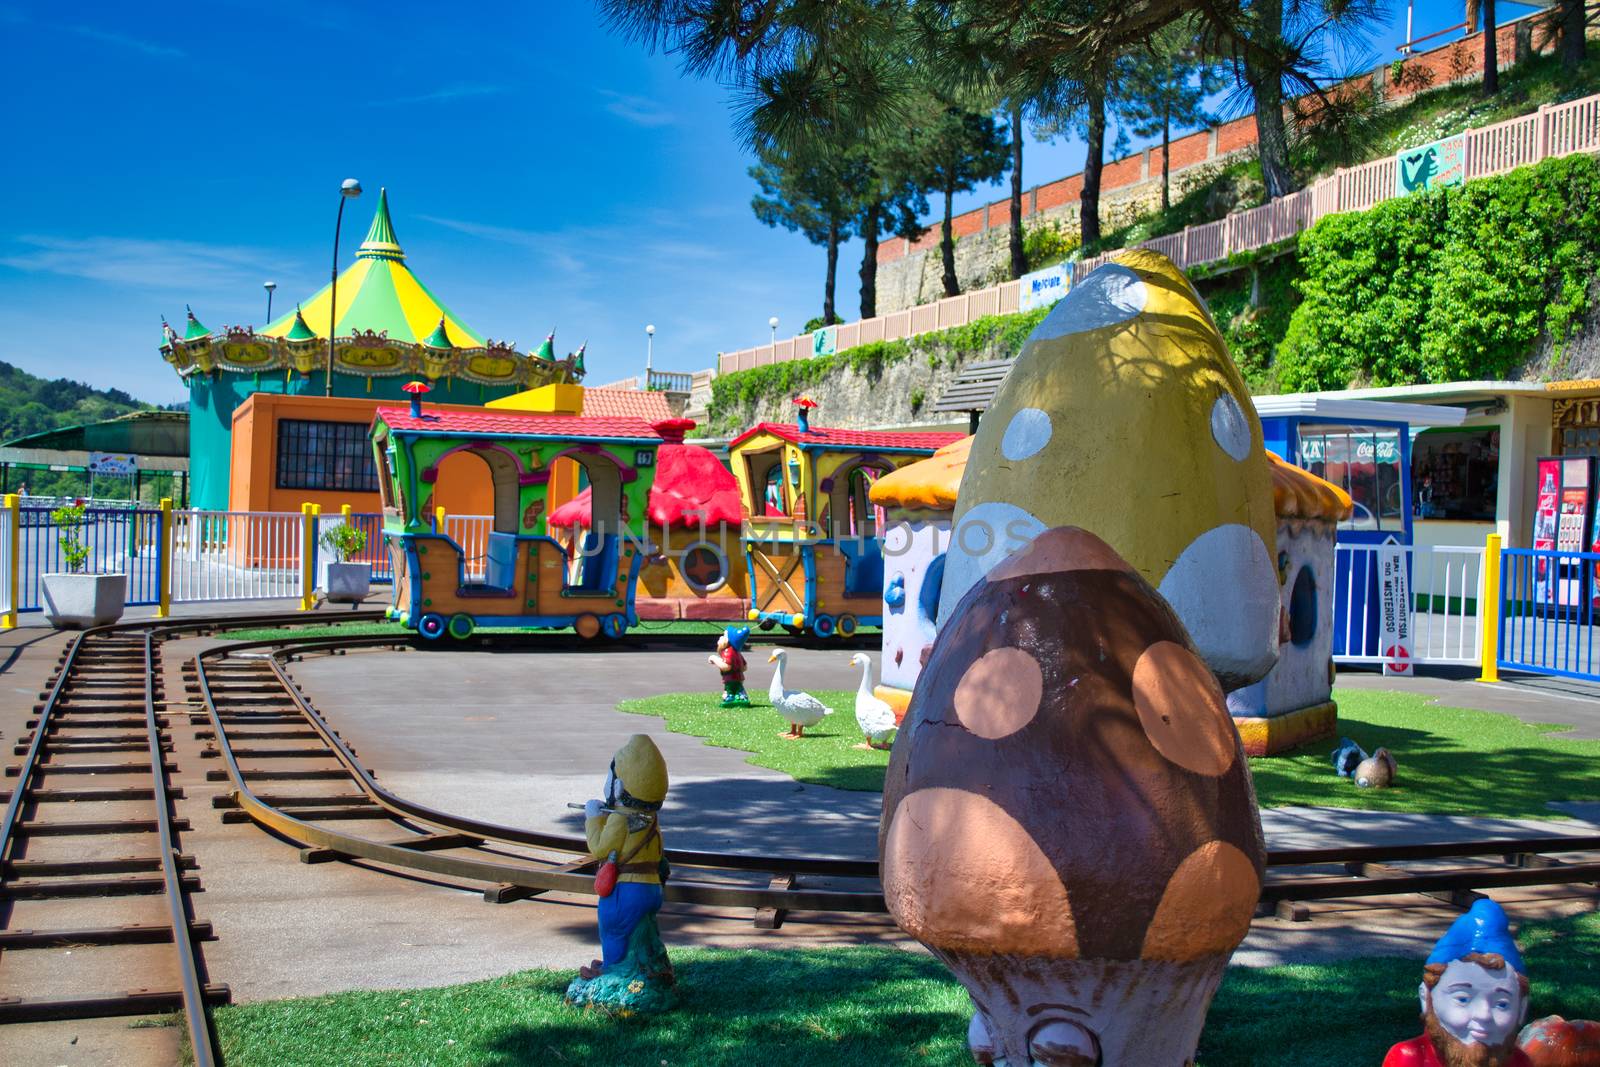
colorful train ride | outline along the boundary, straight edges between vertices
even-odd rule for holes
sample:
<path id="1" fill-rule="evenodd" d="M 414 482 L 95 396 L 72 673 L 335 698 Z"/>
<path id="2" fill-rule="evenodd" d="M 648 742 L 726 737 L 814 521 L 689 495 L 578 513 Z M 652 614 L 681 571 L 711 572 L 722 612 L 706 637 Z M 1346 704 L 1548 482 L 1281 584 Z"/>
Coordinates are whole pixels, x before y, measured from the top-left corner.
<path id="1" fill-rule="evenodd" d="M 421 407 L 415 400 L 411 409 L 379 407 L 371 431 L 384 513 L 384 532 L 395 575 L 389 615 L 428 638 L 466 638 L 476 627 L 572 628 L 586 638 L 602 634 L 615 639 L 638 622 L 633 599 L 644 555 L 642 528 L 661 436 L 643 419 L 542 413 L 484 408 Z M 433 524 L 433 490 L 446 460 L 463 453 L 480 459 L 492 481 L 493 521 L 482 558 L 468 559 L 459 543 Z M 579 465 L 592 492 L 594 520 L 571 552 L 549 534 L 545 518 L 561 500 L 549 500 L 555 469 L 567 461 Z"/>
<path id="2" fill-rule="evenodd" d="M 861 625 L 882 625 L 883 534 L 867 493 L 875 478 L 922 458 L 966 435 L 959 432 L 858 431 L 816 427 L 808 422 L 809 401 L 800 397 L 797 424 L 761 423 L 729 442 L 730 462 L 748 516 L 742 538 L 751 596 L 748 619 L 766 630 L 780 625 L 795 633 L 848 637 Z"/>

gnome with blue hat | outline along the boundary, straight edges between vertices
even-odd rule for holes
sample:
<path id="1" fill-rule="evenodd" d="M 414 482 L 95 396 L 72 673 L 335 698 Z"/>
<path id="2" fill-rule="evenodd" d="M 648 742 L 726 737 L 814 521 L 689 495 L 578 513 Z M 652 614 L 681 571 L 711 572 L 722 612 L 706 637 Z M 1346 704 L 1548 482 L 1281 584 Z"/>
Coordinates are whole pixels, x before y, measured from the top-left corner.
<path id="1" fill-rule="evenodd" d="M 1501 906 L 1484 897 L 1453 924 L 1428 957 L 1419 991 L 1424 1035 L 1392 1046 L 1383 1062 L 1383 1067 L 1532 1067 L 1532 1061 L 1516 1045 L 1517 1034 L 1527 1014 L 1529 986 L 1525 966 Z"/>
<path id="2" fill-rule="evenodd" d="M 723 707 L 736 707 L 749 708 L 751 704 L 744 686 L 747 663 L 743 654 L 747 649 L 750 630 L 747 626 L 727 627 L 717 640 L 716 652 L 708 661 L 719 669 L 724 687 L 724 694 L 719 704 Z"/>

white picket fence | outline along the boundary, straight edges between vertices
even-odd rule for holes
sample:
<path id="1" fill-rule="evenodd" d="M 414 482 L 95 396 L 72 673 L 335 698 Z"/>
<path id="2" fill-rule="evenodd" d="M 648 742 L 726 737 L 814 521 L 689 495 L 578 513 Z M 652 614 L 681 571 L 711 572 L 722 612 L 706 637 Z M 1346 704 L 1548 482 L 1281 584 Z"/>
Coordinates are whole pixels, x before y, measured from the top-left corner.
<path id="1" fill-rule="evenodd" d="M 463 578 L 468 581 L 481 581 L 485 579 L 487 570 L 488 537 L 493 527 L 493 515 L 459 515 L 447 514 L 444 533 L 455 541 L 462 551 Z"/>
<path id="2" fill-rule="evenodd" d="M 0 508 L 0 615 L 8 615 L 14 608 L 12 601 L 12 582 L 9 577 L 14 573 L 15 562 L 12 551 L 13 527 L 13 512 L 8 508 Z"/>
<path id="3" fill-rule="evenodd" d="M 1397 548 L 1409 559 L 1411 663 L 1479 666 L 1482 612 L 1493 607 L 1484 598 L 1484 548 L 1480 546 L 1391 546 L 1340 544 L 1336 546 L 1335 574 L 1347 576 L 1335 607 L 1334 661 L 1345 664 L 1381 664 L 1389 660 L 1381 646 L 1380 606 L 1370 602 L 1380 595 L 1376 590 L 1380 548 Z"/>
<path id="4" fill-rule="evenodd" d="M 299 513 L 265 513 L 191 510 L 173 513 L 172 598 L 174 603 L 202 601 L 296 598 L 303 596 L 304 517 Z"/>

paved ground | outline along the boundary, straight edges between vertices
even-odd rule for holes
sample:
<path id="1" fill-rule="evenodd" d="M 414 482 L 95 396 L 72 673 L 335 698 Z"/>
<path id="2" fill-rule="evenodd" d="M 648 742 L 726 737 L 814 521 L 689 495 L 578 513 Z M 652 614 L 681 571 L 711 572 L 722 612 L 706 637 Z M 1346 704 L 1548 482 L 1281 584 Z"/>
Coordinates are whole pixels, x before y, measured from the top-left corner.
<path id="1" fill-rule="evenodd" d="M 577 820 L 564 804 L 597 794 L 609 754 L 632 732 L 652 732 L 667 755 L 675 784 L 663 822 L 674 846 L 854 856 L 874 853 L 878 797 L 806 785 L 744 762 L 744 755 L 665 732 L 658 720 L 614 712 L 617 700 L 667 691 L 709 689 L 714 679 L 701 651 L 507 652 L 431 651 L 311 659 L 292 668 L 309 695 L 390 788 L 413 799 L 500 822 L 573 831 Z M 181 846 L 198 857 L 205 892 L 195 898 L 196 915 L 214 922 L 219 940 L 204 946 L 211 977 L 229 983 L 240 1001 L 352 988 L 448 984 L 534 966 L 568 967 L 593 955 L 593 910 L 581 901 L 556 897 L 499 906 L 484 904 L 476 886 L 454 886 L 339 864 L 301 865 L 293 848 L 248 825 L 223 825 L 209 802 L 220 786 L 207 781 L 192 729 L 174 730 L 184 798 L 177 813 L 194 821 Z M 1237 959 L 1248 965 L 1374 954 L 1419 955 L 1456 914 L 1446 906 L 1413 898 L 1396 907 L 1350 902 L 1316 906 L 1311 924 L 1258 920 Z M 131 1030 L 114 1023 L 0 1029 L 0 1064 L 171 1063 L 175 1036 L 171 1030 Z M 1304 809 L 1266 813 L 1269 840 L 1279 847 L 1355 837 L 1370 840 L 1448 839 L 1531 829 L 1516 822 Z M 777 932 L 756 932 L 746 914 L 675 908 L 663 915 L 669 943 L 778 946 L 870 942 L 905 945 L 904 937 L 881 920 L 823 916 L 793 919 Z M 1403 681 L 1347 671 L 1341 685 L 1396 687 L 1436 697 L 1445 703 L 1502 710 L 1534 720 L 1569 722 L 1600 737 L 1600 694 L 1515 683 L 1496 689 L 1445 677 Z M 44 628 L 29 627 L 0 635 L 0 739 L 9 747 L 66 639 Z M 791 659 L 792 685 L 848 689 L 854 680 L 846 651 L 796 650 Z M 1592 889 L 1497 894 L 1521 918 L 1595 907 Z M 177 667 L 204 643 L 190 640 L 167 647 L 168 699 L 183 700 Z M 1532 824 L 1538 831 L 1598 832 L 1590 823 Z M 766 682 L 764 665 L 751 680 Z"/>

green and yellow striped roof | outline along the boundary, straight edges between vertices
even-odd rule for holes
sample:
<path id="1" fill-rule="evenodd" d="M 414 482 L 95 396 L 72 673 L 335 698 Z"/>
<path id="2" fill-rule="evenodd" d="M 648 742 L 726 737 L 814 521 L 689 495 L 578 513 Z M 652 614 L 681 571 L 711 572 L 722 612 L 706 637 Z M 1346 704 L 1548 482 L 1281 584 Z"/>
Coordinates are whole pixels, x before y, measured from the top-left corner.
<path id="1" fill-rule="evenodd" d="M 336 337 L 348 337 L 359 331 L 383 331 L 390 339 L 411 344 L 437 343 L 436 331 L 443 331 L 454 348 L 482 347 L 484 339 L 454 316 L 412 273 L 404 261 L 404 254 L 395 237 L 387 202 L 386 189 L 381 189 L 375 217 L 353 264 L 338 276 L 338 306 L 334 326 Z M 271 323 L 261 334 L 272 337 L 302 337 L 294 328 L 298 316 L 316 337 L 327 338 L 330 316 L 330 287 L 324 287 L 296 310 Z"/>

